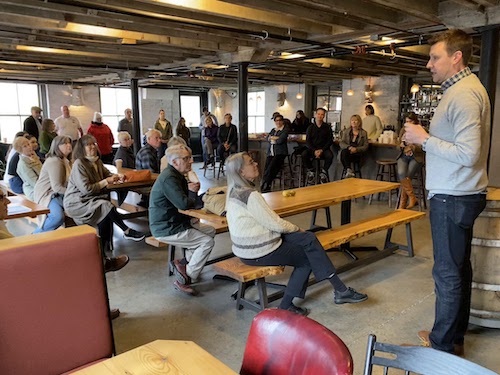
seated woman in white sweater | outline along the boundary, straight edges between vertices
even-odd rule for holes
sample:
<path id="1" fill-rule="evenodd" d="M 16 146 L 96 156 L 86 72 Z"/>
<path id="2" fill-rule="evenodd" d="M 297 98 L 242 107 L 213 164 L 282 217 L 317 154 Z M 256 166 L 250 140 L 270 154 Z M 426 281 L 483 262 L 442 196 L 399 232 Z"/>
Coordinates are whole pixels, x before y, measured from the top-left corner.
<path id="1" fill-rule="evenodd" d="M 304 298 L 310 273 L 313 272 L 317 281 L 328 279 L 334 288 L 334 302 L 338 304 L 363 302 L 368 298 L 366 294 L 357 293 L 354 289 L 346 287 L 337 275 L 336 270 L 314 233 L 305 231 L 293 224 L 280 218 L 267 204 L 260 193 L 256 188 L 256 181 L 259 175 L 257 164 L 245 151 L 230 156 L 226 161 L 226 170 L 228 182 L 228 193 L 226 207 L 229 230 L 232 242 L 233 253 L 240 258 L 243 263 L 250 265 L 262 266 L 269 265 L 286 265 L 294 267 L 283 298 L 279 307 L 305 316 L 309 313 L 308 309 L 295 306 L 292 301 L 294 297 Z"/>

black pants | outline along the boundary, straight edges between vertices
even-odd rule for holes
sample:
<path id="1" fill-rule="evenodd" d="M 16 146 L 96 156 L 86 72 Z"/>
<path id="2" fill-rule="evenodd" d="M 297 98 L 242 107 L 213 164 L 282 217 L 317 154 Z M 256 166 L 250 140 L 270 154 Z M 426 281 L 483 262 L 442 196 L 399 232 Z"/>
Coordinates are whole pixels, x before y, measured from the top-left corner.
<path id="1" fill-rule="evenodd" d="M 293 266 L 294 268 L 284 294 L 294 297 L 304 298 L 307 287 L 309 277 L 312 271 L 315 277 L 318 282 L 328 278 L 337 272 L 334 266 L 314 233 L 310 232 L 295 232 L 282 235 L 282 244 L 273 252 L 263 257 L 256 259 L 241 259 L 242 262 L 248 265 L 261 266 Z"/>
<path id="2" fill-rule="evenodd" d="M 312 160 L 315 159 L 314 152 L 314 150 L 307 148 L 302 153 L 302 160 L 307 169 L 313 169 L 313 167 Z M 328 150 L 324 150 L 320 158 L 320 159 L 324 160 L 324 165 L 323 169 L 328 173 L 328 171 L 333 161 L 333 154 L 331 150 L 327 149 Z"/>
<path id="3" fill-rule="evenodd" d="M 123 221 L 122 217 L 117 211 L 115 207 L 113 207 L 106 217 L 98 224 L 98 233 L 100 237 L 101 245 L 104 255 L 104 251 L 111 241 L 112 237 L 112 225 L 115 224 L 121 228 L 124 232 L 129 228 Z"/>
<path id="4" fill-rule="evenodd" d="M 224 163 L 226 158 L 231 154 L 236 153 L 237 151 L 237 145 L 231 145 L 229 149 L 230 150 L 225 150 L 225 148 L 223 144 L 219 144 L 219 145 L 217 148 L 217 153 L 219 156 L 221 162 Z"/>
<path id="5" fill-rule="evenodd" d="M 341 161 L 344 168 L 344 169 L 349 168 L 351 167 L 351 163 L 360 163 L 361 159 L 361 154 L 357 153 L 352 154 L 346 149 L 342 149 L 340 157 L 341 157 Z"/>
<path id="6" fill-rule="evenodd" d="M 285 159 L 287 155 L 277 155 L 273 156 L 267 156 L 265 166 L 263 177 L 263 182 L 270 186 L 283 166 Z"/>

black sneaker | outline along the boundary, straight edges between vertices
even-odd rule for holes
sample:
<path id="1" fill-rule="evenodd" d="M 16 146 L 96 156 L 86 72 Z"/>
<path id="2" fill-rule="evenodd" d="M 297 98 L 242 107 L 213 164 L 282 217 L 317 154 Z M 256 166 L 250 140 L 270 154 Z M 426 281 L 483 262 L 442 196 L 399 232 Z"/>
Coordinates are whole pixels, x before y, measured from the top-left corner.
<path id="1" fill-rule="evenodd" d="M 306 308 L 296 306 L 292 303 L 287 309 L 287 311 L 289 311 L 303 316 L 307 316 L 310 312 L 310 310 Z"/>
<path id="2" fill-rule="evenodd" d="M 325 184 L 323 183 L 328 183 L 329 181 L 328 175 L 326 171 L 324 170 L 323 169 L 320 173 L 320 183 Z"/>
<path id="3" fill-rule="evenodd" d="M 145 234 L 130 228 L 128 234 L 123 233 L 124 238 L 127 239 L 135 241 L 140 241 L 144 239 L 145 238 Z"/>
<path id="4" fill-rule="evenodd" d="M 349 287 L 347 290 L 342 293 L 335 291 L 334 294 L 334 300 L 335 304 L 353 303 L 357 303 L 362 302 L 368 299 L 368 295 L 360 293 L 355 290 L 354 289 Z"/>

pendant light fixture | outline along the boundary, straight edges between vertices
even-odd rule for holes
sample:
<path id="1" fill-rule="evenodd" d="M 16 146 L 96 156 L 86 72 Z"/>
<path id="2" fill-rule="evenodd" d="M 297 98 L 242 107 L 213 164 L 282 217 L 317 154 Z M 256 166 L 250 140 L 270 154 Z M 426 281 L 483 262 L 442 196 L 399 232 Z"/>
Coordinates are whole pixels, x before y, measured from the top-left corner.
<path id="1" fill-rule="evenodd" d="M 347 90 L 347 96 L 352 96 L 354 95 L 354 91 L 353 91 L 351 86 L 352 82 L 352 79 L 349 80 L 350 86 L 349 90 Z"/>
<path id="2" fill-rule="evenodd" d="M 296 98 L 300 100 L 303 98 L 303 94 L 301 92 L 300 88 L 301 84 L 299 82 L 299 90 L 297 94 L 296 93 Z"/>

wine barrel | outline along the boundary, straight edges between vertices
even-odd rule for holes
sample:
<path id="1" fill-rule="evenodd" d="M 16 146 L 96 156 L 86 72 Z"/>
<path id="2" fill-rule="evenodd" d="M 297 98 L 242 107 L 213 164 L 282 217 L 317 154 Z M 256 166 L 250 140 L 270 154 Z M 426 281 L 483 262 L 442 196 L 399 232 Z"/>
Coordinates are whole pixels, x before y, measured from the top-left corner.
<path id="1" fill-rule="evenodd" d="M 489 200 L 485 209 L 476 220 L 474 225 L 472 245 L 471 260 L 473 276 L 471 299 L 470 323 L 485 327 L 496 328 L 500 328 L 500 201 L 493 201 Z"/>

